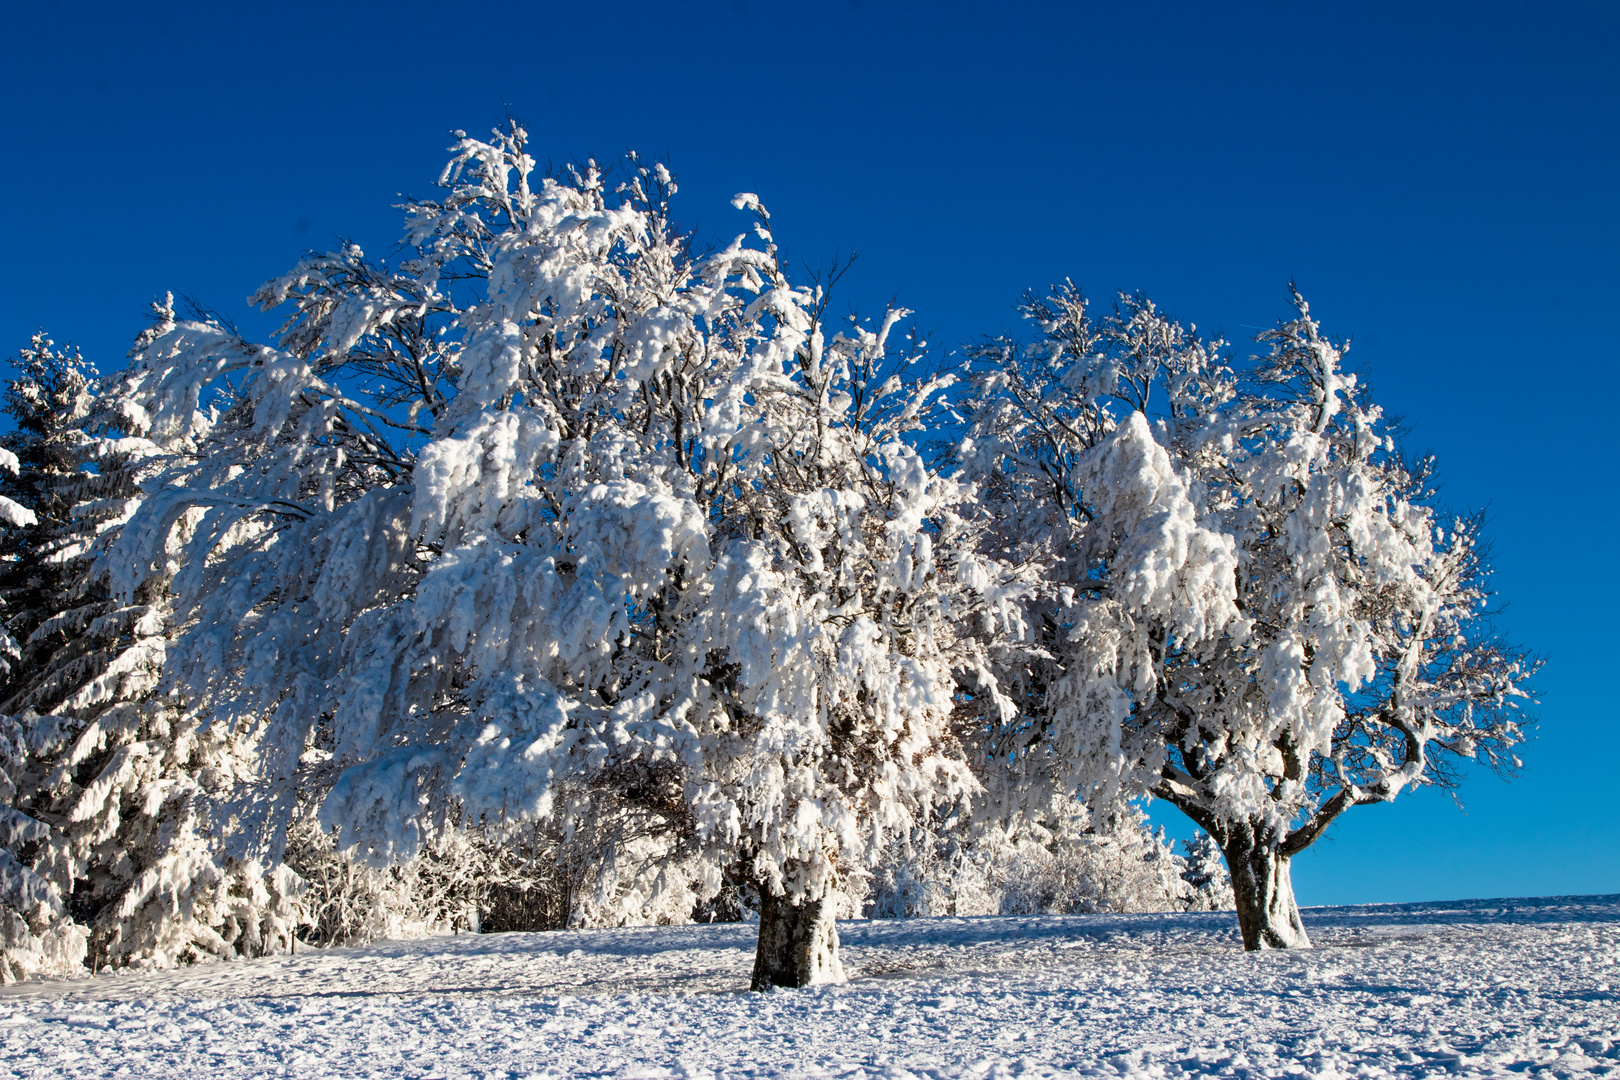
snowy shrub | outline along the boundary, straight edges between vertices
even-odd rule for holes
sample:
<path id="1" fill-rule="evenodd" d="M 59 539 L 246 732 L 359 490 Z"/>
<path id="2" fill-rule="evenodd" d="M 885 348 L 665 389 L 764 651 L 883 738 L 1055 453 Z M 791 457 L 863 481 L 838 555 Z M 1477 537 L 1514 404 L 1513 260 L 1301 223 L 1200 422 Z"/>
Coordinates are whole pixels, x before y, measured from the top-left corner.
<path id="1" fill-rule="evenodd" d="M 1219 846 L 1208 833 L 1200 833 L 1195 839 L 1182 841 L 1182 858 L 1185 865 L 1181 875 L 1190 889 L 1187 910 L 1202 911 L 1234 910 L 1235 902 L 1231 879 Z"/>
<path id="2" fill-rule="evenodd" d="M 489 853 L 460 830 L 448 830 L 430 840 L 415 858 L 395 866 L 377 867 L 343 855 L 333 837 L 306 818 L 291 829 L 286 853 L 287 867 L 295 869 L 305 884 L 306 925 L 300 938 L 315 945 L 356 945 L 382 939 L 405 939 L 480 929 L 480 903 L 491 878 Z"/>
<path id="3" fill-rule="evenodd" d="M 1184 910 L 1191 892 L 1181 875 L 1183 863 L 1163 839 L 1162 831 L 1148 830 L 1144 815 L 1134 807 L 1124 805 L 1097 823 L 1082 808 L 1062 815 L 1048 827 L 1029 825 L 997 869 L 1002 892 L 999 914 L 1055 914 L 1112 913 Z"/>
<path id="4" fill-rule="evenodd" d="M 686 923 L 699 903 L 702 869 L 692 860 L 690 839 L 657 815 L 626 806 L 612 793 L 565 786 L 561 798 L 566 808 L 543 820 L 464 827 L 449 823 L 427 837 L 417 855 L 405 861 L 375 866 L 343 843 L 342 834 L 324 831 L 312 812 L 306 812 L 291 829 L 285 862 L 305 881 L 308 927 L 301 938 L 312 944 L 357 944 L 384 938 L 409 938 L 466 930 L 492 932 Z"/>
<path id="5" fill-rule="evenodd" d="M 1230 884 L 1216 849 L 1213 864 L 1179 856 L 1134 806 L 1119 807 L 1095 825 L 1089 812 L 1078 805 L 1052 814 L 1054 821 L 1022 821 L 1015 827 L 979 825 L 966 837 L 948 829 L 914 832 L 910 843 L 893 851 L 875 872 L 866 914 L 877 919 L 943 915 L 1014 915 L 1231 909 Z M 1212 849 L 1202 840 L 1189 844 L 1189 852 L 1201 858 Z"/>
<path id="6" fill-rule="evenodd" d="M 544 879 L 557 899 L 562 925 L 572 928 L 679 924 L 691 921 L 695 909 L 709 893 L 704 887 L 705 867 L 697 857 L 697 843 L 690 814 L 685 809 L 680 774 L 675 770 L 637 765 L 630 777 L 621 772 L 593 778 L 591 783 L 568 782 L 558 786 L 558 810 L 545 820 L 506 826 L 500 833 L 510 858 L 522 852 L 523 881 Z"/>
<path id="7" fill-rule="evenodd" d="M 948 828 L 915 828 L 905 844 L 892 847 L 872 873 L 864 914 L 873 919 L 983 915 L 999 913 L 1002 893 L 997 877 L 995 859 L 1004 841 L 1001 832 L 992 830 L 970 842 Z"/>

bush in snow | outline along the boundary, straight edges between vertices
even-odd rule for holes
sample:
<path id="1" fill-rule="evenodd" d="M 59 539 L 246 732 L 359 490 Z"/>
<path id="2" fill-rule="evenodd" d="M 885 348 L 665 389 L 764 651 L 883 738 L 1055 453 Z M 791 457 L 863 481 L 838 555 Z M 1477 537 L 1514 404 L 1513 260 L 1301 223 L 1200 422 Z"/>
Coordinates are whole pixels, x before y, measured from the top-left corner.
<path id="1" fill-rule="evenodd" d="M 307 818 L 291 829 L 286 854 L 286 865 L 297 873 L 305 885 L 306 922 L 298 937 L 313 945 L 356 945 L 382 939 L 404 939 L 479 929 L 479 906 L 491 875 L 489 853 L 463 832 L 452 829 L 428 841 L 417 857 L 398 865 L 379 868 L 343 855 L 333 838 Z"/>
<path id="2" fill-rule="evenodd" d="M 1185 865 L 1164 840 L 1161 832 L 1150 831 L 1141 812 L 1128 804 L 1094 821 L 1082 808 L 1066 813 L 1046 827 L 1031 824 L 1012 844 L 1012 850 L 998 868 L 1001 887 L 1000 914 L 1058 914 L 1113 913 L 1185 910 L 1192 894 L 1182 875 Z"/>
<path id="3" fill-rule="evenodd" d="M 864 899 L 863 915 L 877 919 L 998 914 L 1001 894 L 992 862 L 994 841 L 981 836 L 975 844 L 954 830 L 936 827 L 921 827 L 914 829 L 904 844 L 894 845 L 872 871 Z"/>
<path id="4" fill-rule="evenodd" d="M 1196 838 L 1182 841 L 1184 868 L 1181 875 L 1191 891 L 1186 910 L 1199 911 L 1233 910 L 1236 906 L 1230 877 L 1224 861 L 1224 856 L 1214 838 L 1207 833 L 1200 833 Z"/>
<path id="5" fill-rule="evenodd" d="M 1004 826 L 981 826 L 965 835 L 949 830 L 916 831 L 908 845 L 894 850 L 875 871 L 866 913 L 875 918 L 934 916 L 1057 914 L 1231 909 L 1230 886 L 1217 849 L 1212 864 L 1201 858 L 1207 851 L 1198 841 L 1188 844 L 1189 857 L 1177 854 L 1158 831 L 1149 830 L 1142 812 L 1127 804 L 1096 820 L 1078 803 L 1045 819 Z"/>
<path id="6" fill-rule="evenodd" d="M 410 859 L 380 865 L 343 840 L 342 830 L 326 831 L 317 819 L 319 792 L 305 792 L 306 804 L 289 836 L 285 863 L 305 881 L 309 924 L 300 938 L 312 944 L 356 944 L 383 938 L 407 938 L 461 930 L 502 931 L 673 924 L 692 921 L 703 873 L 693 860 L 691 834 L 643 806 L 628 804 L 611 788 L 598 791 L 573 783 L 559 785 L 557 812 L 537 820 L 466 825 L 460 814 L 424 838 L 421 849 Z"/>

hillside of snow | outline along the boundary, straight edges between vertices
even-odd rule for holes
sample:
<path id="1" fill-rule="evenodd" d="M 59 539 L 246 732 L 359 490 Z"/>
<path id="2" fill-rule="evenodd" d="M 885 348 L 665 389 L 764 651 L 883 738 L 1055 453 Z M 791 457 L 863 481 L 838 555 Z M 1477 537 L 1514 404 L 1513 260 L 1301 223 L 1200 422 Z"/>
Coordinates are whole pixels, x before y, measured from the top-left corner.
<path id="1" fill-rule="evenodd" d="M 1306 909 L 1315 950 L 1244 955 L 1231 914 L 932 919 L 840 923 L 848 984 L 761 995 L 746 992 L 755 928 L 747 924 L 445 937 L 153 973 L 130 973 L 0 987 L 0 1077 L 362 1077 L 508 1080 L 548 1077 L 1187 1077 L 1620 1076 L 1620 895 Z"/>

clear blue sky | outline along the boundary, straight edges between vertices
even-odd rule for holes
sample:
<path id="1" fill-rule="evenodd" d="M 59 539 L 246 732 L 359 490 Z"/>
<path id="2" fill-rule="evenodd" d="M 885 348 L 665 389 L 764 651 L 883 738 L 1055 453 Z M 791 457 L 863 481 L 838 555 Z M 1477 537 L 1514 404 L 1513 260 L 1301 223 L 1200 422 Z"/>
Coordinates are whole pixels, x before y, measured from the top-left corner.
<path id="1" fill-rule="evenodd" d="M 540 159 L 614 158 L 628 148 L 668 161 L 681 180 L 680 211 L 703 235 L 724 239 L 747 225 L 726 200 L 741 189 L 760 193 L 789 252 L 812 265 L 858 248 L 845 296 L 870 312 L 895 293 L 944 344 L 1018 328 L 1010 305 L 1022 290 L 1070 275 L 1096 298 L 1140 287 L 1178 316 L 1237 339 L 1285 314 L 1285 282 L 1296 279 L 1329 331 L 1354 336 L 1351 361 L 1388 409 L 1414 424 L 1413 444 L 1436 451 L 1456 507 L 1490 506 L 1506 623 L 1515 638 L 1546 653 L 1541 729 L 1514 784 L 1475 775 L 1462 792 L 1467 814 L 1435 792 L 1356 812 L 1295 865 L 1304 903 L 1620 891 L 1617 524 L 1615 451 L 1620 167 L 1620 7 L 1613 4 L 989 4 L 708 0 L 685 4 L 372 5 L 328 2 L 268 5 L 9 4 L 0 36 L 1 195 L 7 219 L 0 273 L 0 345 L 9 356 L 39 327 L 79 344 L 105 371 L 119 366 L 149 300 L 166 289 L 196 295 L 262 337 L 274 324 L 243 301 L 253 286 L 340 234 L 381 255 L 397 237 L 396 192 L 429 192 L 453 128 L 488 129 L 510 109 L 527 123 Z"/>

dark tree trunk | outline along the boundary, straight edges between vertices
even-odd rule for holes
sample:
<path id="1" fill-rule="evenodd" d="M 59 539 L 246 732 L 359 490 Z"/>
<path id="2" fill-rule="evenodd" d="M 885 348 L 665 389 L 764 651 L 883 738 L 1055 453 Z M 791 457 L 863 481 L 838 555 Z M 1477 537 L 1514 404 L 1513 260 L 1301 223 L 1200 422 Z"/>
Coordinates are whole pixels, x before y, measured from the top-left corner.
<path id="1" fill-rule="evenodd" d="M 1302 923 L 1291 885 L 1290 856 L 1282 853 L 1265 830 L 1251 823 L 1231 825 L 1224 850 L 1232 882 L 1241 934 L 1245 950 L 1309 948 L 1311 944 Z"/>
<path id="2" fill-rule="evenodd" d="M 816 984 L 845 981 L 838 954 L 839 941 L 835 920 L 837 896 L 828 895 L 819 900 L 795 904 L 785 897 L 771 895 L 767 887 L 759 889 L 759 931 L 751 989 L 757 991 L 778 987 L 796 988 Z"/>

